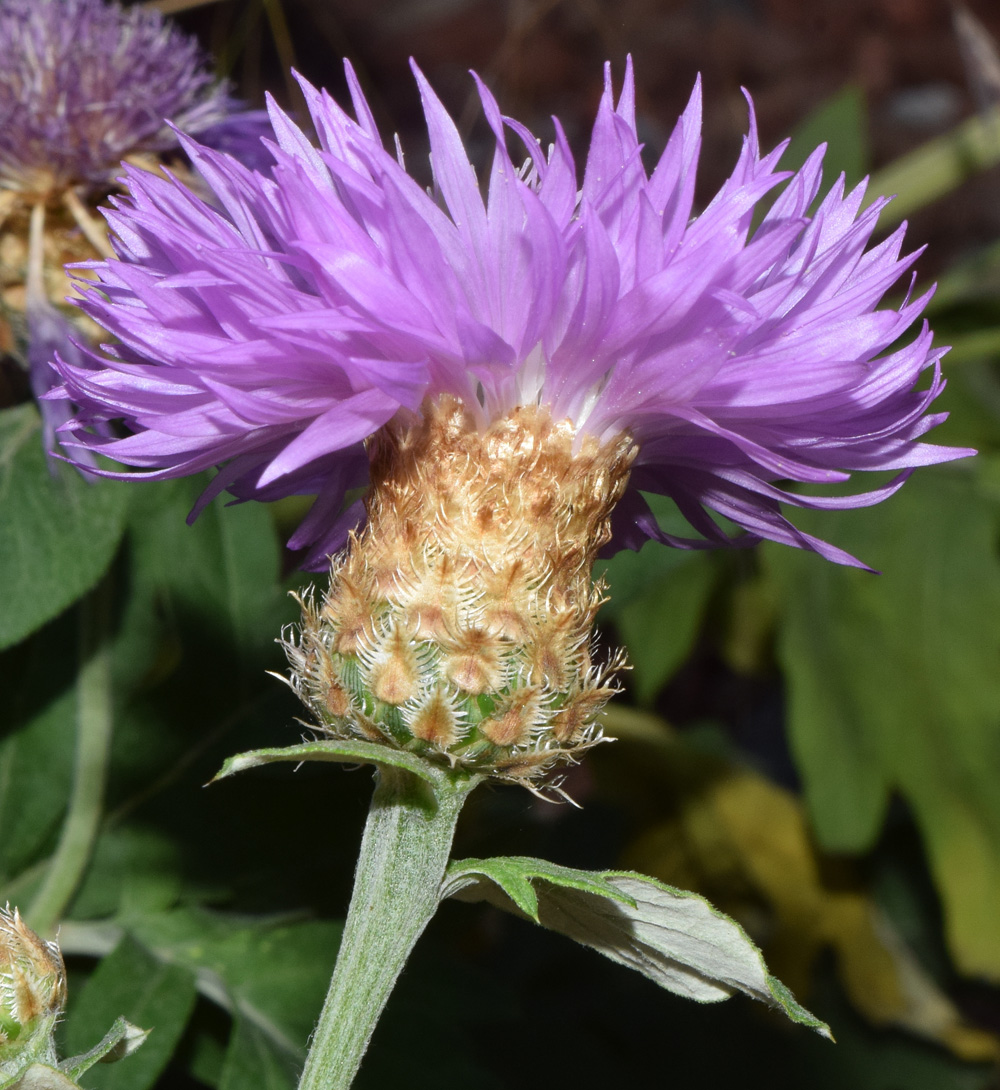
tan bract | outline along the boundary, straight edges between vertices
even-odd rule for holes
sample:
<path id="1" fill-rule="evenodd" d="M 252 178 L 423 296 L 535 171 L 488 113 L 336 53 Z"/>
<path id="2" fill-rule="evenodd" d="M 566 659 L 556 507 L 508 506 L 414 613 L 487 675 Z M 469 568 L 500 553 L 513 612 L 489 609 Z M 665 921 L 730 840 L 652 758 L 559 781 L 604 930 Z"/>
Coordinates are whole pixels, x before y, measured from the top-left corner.
<path id="1" fill-rule="evenodd" d="M 636 446 L 626 434 L 601 447 L 592 437 L 577 435 L 570 421 L 553 421 L 545 408 L 519 406 L 481 431 L 463 402 L 446 395 L 425 405 L 421 414 L 402 413 L 380 430 L 370 442 L 371 476 L 366 525 L 332 565 L 329 589 L 319 603 L 306 597 L 301 628 L 286 642 L 296 690 L 329 734 L 391 744 L 495 778 L 528 783 L 601 740 L 601 710 L 615 690 L 613 675 L 625 665 L 621 653 L 602 666 L 592 661 L 592 626 L 604 589 L 590 577 L 594 558 L 610 536 L 609 515 L 625 489 Z"/>

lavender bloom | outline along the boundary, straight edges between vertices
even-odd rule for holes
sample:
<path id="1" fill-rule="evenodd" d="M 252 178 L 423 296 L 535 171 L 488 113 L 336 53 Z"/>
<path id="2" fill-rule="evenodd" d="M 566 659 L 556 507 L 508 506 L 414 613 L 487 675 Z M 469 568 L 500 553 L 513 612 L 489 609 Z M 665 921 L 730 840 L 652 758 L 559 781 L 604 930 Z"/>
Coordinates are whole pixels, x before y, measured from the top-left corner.
<path id="1" fill-rule="evenodd" d="M 158 153 L 177 146 L 176 138 L 164 118 L 195 134 L 209 132 L 232 117 L 240 106 L 212 74 L 198 43 L 154 11 L 139 7 L 126 8 L 101 0 L 0 0 L 0 187 L 41 195 L 73 184 L 110 185 L 124 156 L 138 152 Z M 260 113 L 249 113 L 242 120 L 262 133 Z"/>
<path id="2" fill-rule="evenodd" d="M 343 512 L 345 493 L 367 482 L 366 440 L 402 409 L 418 411 L 428 398 L 453 395 L 486 427 L 517 405 L 540 405 L 602 444 L 626 432 L 639 445 L 627 492 L 615 511 L 613 547 L 638 547 L 648 536 L 682 548 L 773 539 L 855 565 L 850 555 L 797 529 L 781 514 L 781 504 L 843 509 L 876 503 L 896 490 L 913 468 L 970 454 L 921 441 L 943 415 L 927 412 L 945 384 L 926 323 L 904 347 L 897 343 L 918 317 L 928 297 L 908 298 L 896 309 L 875 309 L 917 256 L 900 256 L 903 228 L 865 253 L 884 199 L 863 210 L 864 185 L 846 193 L 841 177 L 809 215 L 820 189 L 822 148 L 795 174 L 776 169 L 783 146 L 761 156 L 753 116 L 734 172 L 702 213 L 691 215 L 702 111 L 698 86 L 650 177 L 639 158 L 631 65 L 616 105 L 608 73 L 581 184 L 561 126 L 547 155 L 529 130 L 502 115 L 490 92 L 476 80 L 496 146 L 485 202 L 453 121 L 416 68 L 432 149 L 434 191 L 429 195 L 384 148 L 354 74 L 347 69 L 356 122 L 326 94 L 302 83 L 320 142 L 319 149 L 272 103 L 275 166 L 269 178 L 253 173 L 232 158 L 185 140 L 184 147 L 217 198 L 211 206 L 174 181 L 129 169 L 129 194 L 108 215 L 119 259 L 89 265 L 98 285 L 84 289 L 83 309 L 121 341 L 81 366 L 62 360 L 63 392 L 81 407 L 65 438 L 163 479 L 221 466 L 205 500 L 225 489 L 242 500 L 314 493 L 318 499 L 289 544 L 310 549 L 305 565 L 320 569 L 360 517 L 358 504 Z M 855 470 L 896 471 L 891 483 L 858 495 L 810 497 L 786 486 L 844 482 Z M 661 530 L 642 497 L 643 491 L 671 497 L 700 538 L 674 538 Z M 507 152 L 505 128 L 522 140 L 530 158 L 519 170 Z M 758 202 L 785 182 L 757 229 L 751 227 Z M 131 435 L 113 439 L 99 433 L 108 421 L 124 421 Z M 746 532 L 733 539 L 709 512 L 719 513 Z"/>

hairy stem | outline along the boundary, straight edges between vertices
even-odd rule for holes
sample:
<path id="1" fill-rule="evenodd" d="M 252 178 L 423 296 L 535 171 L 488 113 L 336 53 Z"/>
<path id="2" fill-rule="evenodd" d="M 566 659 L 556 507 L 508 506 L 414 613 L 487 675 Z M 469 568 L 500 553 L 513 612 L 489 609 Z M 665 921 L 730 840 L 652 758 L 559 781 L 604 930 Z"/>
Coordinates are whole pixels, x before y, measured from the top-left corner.
<path id="1" fill-rule="evenodd" d="M 345 1090 L 350 1087 L 385 1003 L 414 945 L 437 908 L 458 815 L 477 778 L 441 776 L 436 789 L 410 773 L 382 765 L 363 836 L 353 894 L 335 970 L 299 1085 L 299 1090 Z"/>
<path id="2" fill-rule="evenodd" d="M 74 773 L 70 799 L 59 842 L 44 879 L 26 915 L 33 929 L 43 935 L 52 933 L 72 899 L 90 860 L 100 825 L 113 725 L 109 637 L 111 625 L 111 586 L 109 576 L 82 600 L 79 609 L 80 667 L 77 680 L 77 725 Z"/>

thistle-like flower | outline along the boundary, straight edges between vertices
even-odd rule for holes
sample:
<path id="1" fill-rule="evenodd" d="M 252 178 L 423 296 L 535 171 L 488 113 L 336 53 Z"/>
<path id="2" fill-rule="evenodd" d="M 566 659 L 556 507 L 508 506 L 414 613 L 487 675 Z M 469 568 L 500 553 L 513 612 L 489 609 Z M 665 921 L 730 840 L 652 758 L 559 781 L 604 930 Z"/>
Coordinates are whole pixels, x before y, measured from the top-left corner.
<path id="1" fill-rule="evenodd" d="M 205 499 L 226 489 L 242 500 L 314 493 L 316 503 L 290 542 L 317 568 L 351 536 L 321 603 L 306 602 L 303 629 L 290 646 L 295 686 L 328 730 L 392 743 L 514 779 L 529 779 L 599 737 L 599 710 L 612 691 L 608 672 L 592 665 L 588 631 L 602 591 L 590 586 L 590 566 L 599 547 L 635 547 L 649 537 L 685 548 L 773 539 L 855 564 L 848 554 L 797 529 L 781 514 L 781 504 L 843 508 L 875 503 L 895 491 L 914 467 L 969 453 L 921 441 L 940 417 L 927 411 L 944 384 L 927 326 L 901 344 L 927 299 L 906 297 L 897 308 L 875 309 L 916 256 L 900 256 L 902 229 L 866 253 L 883 200 L 863 209 L 864 186 L 845 193 L 842 178 L 819 202 L 821 149 L 794 175 L 777 171 L 781 149 L 760 155 L 753 119 L 734 172 L 705 210 L 691 217 L 701 123 L 698 87 L 650 177 L 635 133 L 632 67 L 616 105 L 607 79 L 580 188 L 571 152 L 559 123 L 547 155 L 529 130 L 504 116 L 481 82 L 479 93 L 496 141 L 485 200 L 453 122 L 417 70 L 431 144 L 434 187 L 427 193 L 383 146 L 364 96 L 348 66 L 354 121 L 330 97 L 303 83 L 320 147 L 272 105 L 274 169 L 266 177 L 190 140 L 183 146 L 216 195 L 210 205 L 173 180 L 130 169 L 129 192 L 108 215 L 119 259 L 93 264 L 81 307 L 120 341 L 80 363 L 62 360 L 63 396 L 81 407 L 65 439 L 163 478 L 221 467 Z M 890 484 L 856 495 L 811 497 L 787 485 L 844 482 L 854 470 L 896 470 Z M 641 493 L 669 496 L 700 537 L 674 538 L 657 525 Z M 507 147 L 508 131 L 524 143 L 528 160 L 518 169 Z M 754 229 L 755 209 L 782 182 L 787 183 Z M 112 439 L 99 430 L 119 420 L 128 432 Z M 365 512 L 345 497 L 366 485 Z M 712 515 L 736 525 L 735 538 Z"/>
<path id="2" fill-rule="evenodd" d="M 260 138 L 267 124 L 263 111 L 245 111 L 212 72 L 198 43 L 151 9 L 96 0 L 0 0 L 0 285 L 5 319 L 26 347 L 22 353 L 35 393 L 48 389 L 56 379 L 49 365 L 52 344 L 62 344 L 71 355 L 71 328 L 60 309 L 72 285 L 63 272 L 63 264 L 109 253 L 103 221 L 93 211 L 112 188 L 124 157 L 155 167 L 163 156 L 179 153 L 177 136 L 167 122 L 173 121 L 212 145 L 250 149 L 253 164 L 266 161 Z M 49 405 L 45 412 L 48 431 L 63 422 Z M 86 336 L 94 327 L 81 321 L 76 332 Z"/>

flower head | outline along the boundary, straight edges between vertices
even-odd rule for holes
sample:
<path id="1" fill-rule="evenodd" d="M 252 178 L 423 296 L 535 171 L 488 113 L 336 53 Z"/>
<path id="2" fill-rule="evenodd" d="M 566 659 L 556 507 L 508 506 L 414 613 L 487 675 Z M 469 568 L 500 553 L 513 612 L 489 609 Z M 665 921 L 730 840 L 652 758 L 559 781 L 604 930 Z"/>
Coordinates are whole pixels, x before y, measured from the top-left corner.
<path id="1" fill-rule="evenodd" d="M 177 140 L 164 118 L 195 134 L 212 133 L 229 122 L 239 105 L 210 71 L 198 42 L 165 20 L 160 13 L 138 6 L 127 8 L 100 0 L 0 0 L 0 187 L 40 195 L 72 185 L 110 185 L 124 156 L 145 152 L 154 154 L 176 146 Z"/>
<path id="2" fill-rule="evenodd" d="M 879 301 L 916 258 L 900 255 L 902 227 L 866 253 L 883 199 L 863 208 L 864 185 L 847 192 L 840 178 L 819 202 L 822 148 L 795 174 L 777 170 L 782 149 L 761 155 L 753 120 L 734 171 L 703 212 L 692 215 L 700 134 L 700 89 L 694 92 L 651 176 L 644 169 L 635 127 L 632 67 L 616 105 L 607 80 L 581 182 L 561 127 L 547 153 L 521 124 L 505 117 L 480 81 L 481 104 L 497 141 L 484 197 L 454 124 L 416 68 L 431 143 L 434 189 L 425 191 L 384 147 L 365 99 L 348 65 L 355 121 L 326 94 L 302 83 L 320 143 L 318 148 L 272 103 L 274 167 L 267 178 L 189 140 L 183 145 L 216 196 L 210 205 L 176 181 L 129 169 L 129 194 L 108 215 L 119 259 L 94 264 L 81 307 L 119 340 L 82 364 L 61 363 L 65 392 L 82 407 L 67 439 L 164 478 L 221 466 L 210 493 L 226 490 L 243 499 L 314 493 L 317 501 L 290 544 L 309 548 L 308 565 L 321 566 L 360 517 L 360 506 L 342 512 L 346 493 L 369 480 L 365 442 L 397 414 L 446 395 L 457 398 L 483 429 L 518 406 L 539 406 L 601 444 L 627 433 L 639 448 L 626 494 L 614 514 L 612 546 L 635 546 L 650 536 L 682 547 L 731 541 L 712 511 L 743 529 L 742 544 L 768 537 L 856 564 L 849 555 L 796 529 L 781 513 L 781 505 L 849 507 L 874 503 L 893 492 L 914 467 L 969 453 L 921 441 L 940 416 L 927 412 L 944 384 L 927 325 L 901 345 L 928 296 L 878 310 Z M 896 470 L 890 484 L 851 496 L 811 497 L 786 485 L 844 482 L 854 470 Z M 701 538 L 673 539 L 659 528 L 641 492 L 670 496 Z M 522 140 L 529 158 L 518 168 L 507 148 L 508 132 Z M 112 439 L 90 429 L 123 420 L 129 434 Z M 763 198 L 775 199 L 755 228 L 754 217 Z"/>
<path id="3" fill-rule="evenodd" d="M 821 185 L 819 151 L 794 175 L 776 171 L 780 151 L 761 156 L 752 126 L 733 174 L 702 214 L 691 218 L 701 113 L 697 88 L 651 177 L 643 167 L 635 129 L 632 69 L 616 105 L 608 80 L 579 190 L 575 165 L 560 126 L 547 155 L 523 125 L 506 118 L 480 82 L 481 103 L 496 140 L 485 200 L 454 124 L 417 70 L 431 145 L 434 187 L 427 193 L 384 148 L 351 68 L 347 68 L 356 121 L 326 95 L 303 83 L 320 147 L 272 105 L 274 168 L 265 176 L 187 139 L 183 146 L 216 198 L 208 204 L 175 180 L 130 169 L 129 192 L 108 215 L 119 259 L 91 264 L 81 306 L 119 342 L 58 363 L 65 387 L 51 396 L 74 399 L 81 413 L 61 429 L 69 441 L 164 478 L 220 467 L 204 499 L 225 489 L 242 499 L 315 494 L 315 504 L 291 541 L 318 567 L 350 536 L 322 599 L 304 598 L 302 626 L 285 639 L 294 687 L 328 734 L 403 748 L 467 772 L 528 783 L 601 739 L 601 715 L 622 659 L 595 666 L 589 632 L 604 589 L 589 578 L 596 551 L 655 537 L 681 546 L 729 541 L 713 511 L 744 529 L 744 543 L 770 537 L 851 562 L 846 554 L 795 529 L 780 512 L 781 502 L 848 507 L 887 496 L 913 467 L 963 454 L 920 441 L 938 418 L 926 412 L 943 385 L 928 329 L 899 346 L 925 299 L 878 310 L 878 301 L 914 260 L 900 255 L 901 230 L 865 254 L 881 201 L 862 211 L 863 190 L 836 184 L 810 215 Z M 856 469 L 898 471 L 893 483 L 858 497 L 809 499 L 782 484 L 841 482 Z M 643 490 L 671 497 L 702 539 L 678 540 L 661 531 L 641 495 Z M 526 165 L 516 168 L 507 147 L 508 130 L 528 148 Z M 756 207 L 783 181 L 786 185 L 754 229 Z M 367 485 L 364 506 L 344 507 L 348 490 Z"/>

